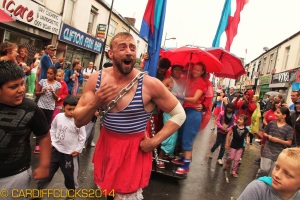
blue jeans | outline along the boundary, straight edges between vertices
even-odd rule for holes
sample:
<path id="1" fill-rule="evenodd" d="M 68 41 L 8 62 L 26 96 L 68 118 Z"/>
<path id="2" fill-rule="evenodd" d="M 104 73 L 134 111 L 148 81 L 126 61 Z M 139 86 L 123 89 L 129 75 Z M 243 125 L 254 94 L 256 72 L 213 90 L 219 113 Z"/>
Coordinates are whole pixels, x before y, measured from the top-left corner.
<path id="1" fill-rule="evenodd" d="M 212 154 L 216 149 L 217 148 L 221 145 L 220 151 L 218 157 L 218 159 L 222 159 L 224 155 L 225 151 L 225 147 L 226 139 L 227 134 L 223 134 L 219 132 L 217 132 L 217 136 L 216 141 L 212 148 L 211 149 Z"/>

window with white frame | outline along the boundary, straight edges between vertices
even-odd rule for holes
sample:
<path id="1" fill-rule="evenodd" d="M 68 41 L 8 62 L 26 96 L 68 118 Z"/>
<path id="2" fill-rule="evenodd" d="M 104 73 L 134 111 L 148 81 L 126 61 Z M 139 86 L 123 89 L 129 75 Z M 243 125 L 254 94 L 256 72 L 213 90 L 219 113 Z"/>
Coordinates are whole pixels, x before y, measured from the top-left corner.
<path id="1" fill-rule="evenodd" d="M 270 58 L 268 66 L 267 73 L 270 73 L 272 69 L 271 69 L 273 65 L 273 59 L 274 53 L 270 55 Z"/>
<path id="2" fill-rule="evenodd" d="M 109 33 L 110 36 L 114 36 L 118 25 L 118 23 L 112 19 L 110 20 Z"/>
<path id="3" fill-rule="evenodd" d="M 284 69 L 287 69 L 287 67 L 289 56 L 290 50 L 290 46 L 289 46 L 285 48 L 285 56 L 284 65 Z"/>
<path id="4" fill-rule="evenodd" d="M 96 9 L 96 8 L 92 6 L 91 11 L 89 18 L 87 30 L 88 35 L 89 34 L 93 34 L 94 26 L 95 21 L 98 13 L 98 9 Z M 95 31 L 96 33 L 96 30 Z"/>
<path id="5" fill-rule="evenodd" d="M 66 7 L 64 15 L 64 22 L 70 25 L 74 25 L 72 23 L 72 18 L 75 4 L 76 0 L 67 0 L 66 5 Z"/>
<path id="6" fill-rule="evenodd" d="M 262 68 L 266 68 L 266 62 L 267 58 L 265 58 L 267 57 L 263 58 Z M 267 70 L 267 72 L 268 72 L 268 71 Z"/>

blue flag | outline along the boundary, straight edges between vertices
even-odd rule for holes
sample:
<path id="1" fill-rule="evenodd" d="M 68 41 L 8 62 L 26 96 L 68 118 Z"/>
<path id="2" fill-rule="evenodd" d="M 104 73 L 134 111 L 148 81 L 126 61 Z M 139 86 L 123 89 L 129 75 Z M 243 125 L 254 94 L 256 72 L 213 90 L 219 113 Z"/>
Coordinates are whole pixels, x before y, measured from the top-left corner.
<path id="1" fill-rule="evenodd" d="M 145 11 L 142 23 L 140 33 L 140 37 L 148 40 L 148 50 L 149 58 L 146 62 L 144 67 L 144 71 L 148 71 L 148 74 L 153 77 L 156 77 L 157 68 L 158 64 L 161 44 L 164 25 L 166 9 L 166 6 L 167 0 L 148 0 L 148 3 L 146 8 Z"/>
<path id="2" fill-rule="evenodd" d="M 228 24 L 228 19 L 231 14 L 231 0 L 226 0 L 224 6 L 222 13 L 222 14 L 217 31 L 214 39 L 212 45 L 212 47 L 219 47 L 220 45 L 220 39 L 222 34 L 225 30 Z"/>

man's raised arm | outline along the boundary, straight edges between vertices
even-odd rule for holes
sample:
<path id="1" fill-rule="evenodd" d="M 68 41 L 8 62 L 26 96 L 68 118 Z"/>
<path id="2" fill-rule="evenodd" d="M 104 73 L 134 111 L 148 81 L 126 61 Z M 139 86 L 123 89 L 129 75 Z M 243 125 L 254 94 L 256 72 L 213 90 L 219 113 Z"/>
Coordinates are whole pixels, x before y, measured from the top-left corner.
<path id="1" fill-rule="evenodd" d="M 108 102 L 112 100 L 115 96 L 116 92 L 116 87 L 108 83 L 101 83 L 101 84 L 100 88 L 96 91 L 96 84 L 99 72 L 91 75 L 86 84 L 83 94 L 80 99 L 74 111 L 74 115 L 75 125 L 78 127 L 84 126 L 84 125 L 88 124 L 94 115 L 95 111 L 102 106 L 107 105 Z"/>

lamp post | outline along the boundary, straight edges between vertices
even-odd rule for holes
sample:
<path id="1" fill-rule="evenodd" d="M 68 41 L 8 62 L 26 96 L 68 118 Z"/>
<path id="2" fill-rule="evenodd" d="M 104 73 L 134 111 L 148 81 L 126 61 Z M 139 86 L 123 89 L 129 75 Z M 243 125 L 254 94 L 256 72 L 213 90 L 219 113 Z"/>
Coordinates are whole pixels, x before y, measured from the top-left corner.
<path id="1" fill-rule="evenodd" d="M 167 38 L 167 33 L 166 33 L 164 41 L 163 48 L 167 47 L 165 45 L 166 40 L 175 40 L 177 38 L 175 37 Z"/>
<path id="2" fill-rule="evenodd" d="M 107 41 L 107 37 L 109 29 L 111 17 L 113 7 L 114 1 L 115 0 L 112 0 L 110 11 L 107 24 L 107 29 L 106 33 L 105 38 L 102 49 L 101 56 L 99 69 L 102 69 L 104 56 L 105 52 L 106 43 Z"/>

